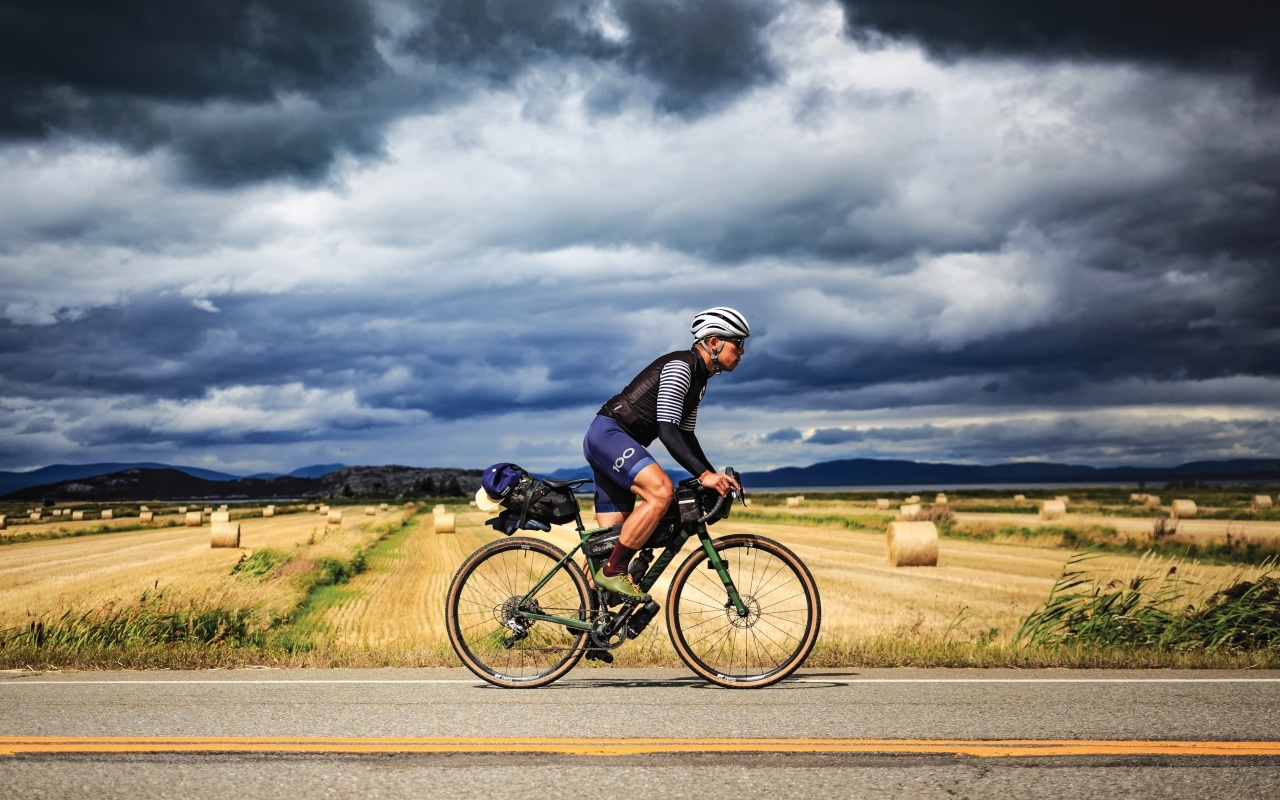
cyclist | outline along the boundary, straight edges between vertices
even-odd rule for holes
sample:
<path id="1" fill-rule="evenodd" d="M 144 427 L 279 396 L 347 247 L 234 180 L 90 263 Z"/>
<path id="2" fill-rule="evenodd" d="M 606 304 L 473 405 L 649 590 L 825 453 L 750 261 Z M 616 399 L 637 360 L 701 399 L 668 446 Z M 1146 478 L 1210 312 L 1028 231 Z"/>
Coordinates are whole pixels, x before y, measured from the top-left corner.
<path id="1" fill-rule="evenodd" d="M 738 366 L 751 330 L 742 314 L 729 307 L 714 307 L 695 315 L 690 329 L 695 341 L 690 349 L 660 356 L 599 410 L 584 439 L 584 454 L 594 473 L 596 520 L 601 527 L 623 523 L 620 537 L 605 565 L 591 573 L 596 585 L 625 597 L 637 599 L 646 597 L 626 570 L 633 555 L 644 547 L 675 495 L 671 479 L 645 448 L 657 437 L 680 465 L 722 496 L 741 487 L 731 476 L 715 472 L 694 434 L 698 408 L 706 390 L 707 379 L 719 373 L 732 371 Z M 636 497 L 644 501 L 637 509 Z"/>

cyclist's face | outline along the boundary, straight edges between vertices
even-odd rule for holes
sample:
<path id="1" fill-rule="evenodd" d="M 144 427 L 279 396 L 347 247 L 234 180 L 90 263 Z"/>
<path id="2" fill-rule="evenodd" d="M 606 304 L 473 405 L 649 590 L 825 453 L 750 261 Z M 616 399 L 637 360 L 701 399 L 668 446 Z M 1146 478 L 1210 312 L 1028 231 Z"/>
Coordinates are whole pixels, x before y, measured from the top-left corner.
<path id="1" fill-rule="evenodd" d="M 732 372 L 738 365 L 745 350 L 745 343 L 740 339 L 721 339 L 725 346 L 721 350 L 718 357 L 718 362 L 722 370 Z"/>

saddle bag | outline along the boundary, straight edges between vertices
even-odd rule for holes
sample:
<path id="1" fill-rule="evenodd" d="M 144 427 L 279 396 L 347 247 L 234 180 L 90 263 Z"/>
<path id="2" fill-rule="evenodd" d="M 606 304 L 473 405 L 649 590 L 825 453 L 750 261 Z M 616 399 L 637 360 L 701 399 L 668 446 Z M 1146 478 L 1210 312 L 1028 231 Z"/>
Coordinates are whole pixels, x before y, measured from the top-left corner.
<path id="1" fill-rule="evenodd" d="M 520 529 L 547 532 L 556 524 L 566 524 L 580 519 L 578 502 L 570 486 L 550 486 L 546 481 L 537 479 L 515 464 L 503 463 L 494 466 L 485 471 L 482 481 L 485 490 L 500 503 L 503 509 L 496 518 L 487 520 L 486 524 L 509 535 Z"/>

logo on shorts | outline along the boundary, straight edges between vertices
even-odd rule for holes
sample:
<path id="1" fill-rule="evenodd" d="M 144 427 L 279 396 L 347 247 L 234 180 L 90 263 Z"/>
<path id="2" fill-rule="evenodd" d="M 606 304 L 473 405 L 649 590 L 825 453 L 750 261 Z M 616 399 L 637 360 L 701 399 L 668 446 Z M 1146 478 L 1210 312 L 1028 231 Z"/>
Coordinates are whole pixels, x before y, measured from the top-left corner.
<path id="1" fill-rule="evenodd" d="M 627 460 L 635 454 L 635 449 L 630 447 L 625 450 L 619 458 L 615 460 L 613 468 L 615 472 L 621 472 Z"/>

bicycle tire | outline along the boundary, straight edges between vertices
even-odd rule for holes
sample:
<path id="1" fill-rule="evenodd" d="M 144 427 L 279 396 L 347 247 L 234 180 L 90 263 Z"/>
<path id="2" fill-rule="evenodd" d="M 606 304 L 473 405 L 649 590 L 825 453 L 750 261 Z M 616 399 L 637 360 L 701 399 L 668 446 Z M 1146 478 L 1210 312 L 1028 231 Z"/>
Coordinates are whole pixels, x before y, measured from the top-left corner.
<path id="1" fill-rule="evenodd" d="M 726 590 L 701 546 L 682 563 L 672 579 L 666 611 L 668 633 L 679 657 L 692 671 L 712 683 L 729 688 L 761 688 L 784 679 L 803 663 L 815 644 L 821 624 L 821 608 L 818 590 L 810 571 L 796 555 L 779 543 L 764 537 L 742 534 L 713 539 L 714 548 L 728 563 L 729 574 L 748 609 L 748 617 L 740 617 L 730 603 Z"/>
<path id="2" fill-rule="evenodd" d="M 445 613 L 448 636 L 456 653 L 468 669 L 487 682 L 503 688 L 530 688 L 547 685 L 570 671 L 585 654 L 588 634 L 542 621 L 529 621 L 518 616 L 520 599 L 566 555 L 561 549 L 545 541 L 527 537 L 516 537 L 488 543 L 469 556 L 455 573 L 448 591 Z M 565 563 L 535 597 L 523 600 L 544 613 L 586 619 L 594 607 L 594 597 L 579 567 L 571 561 Z M 513 618 L 527 631 L 524 636 L 515 636 L 506 623 Z"/>

